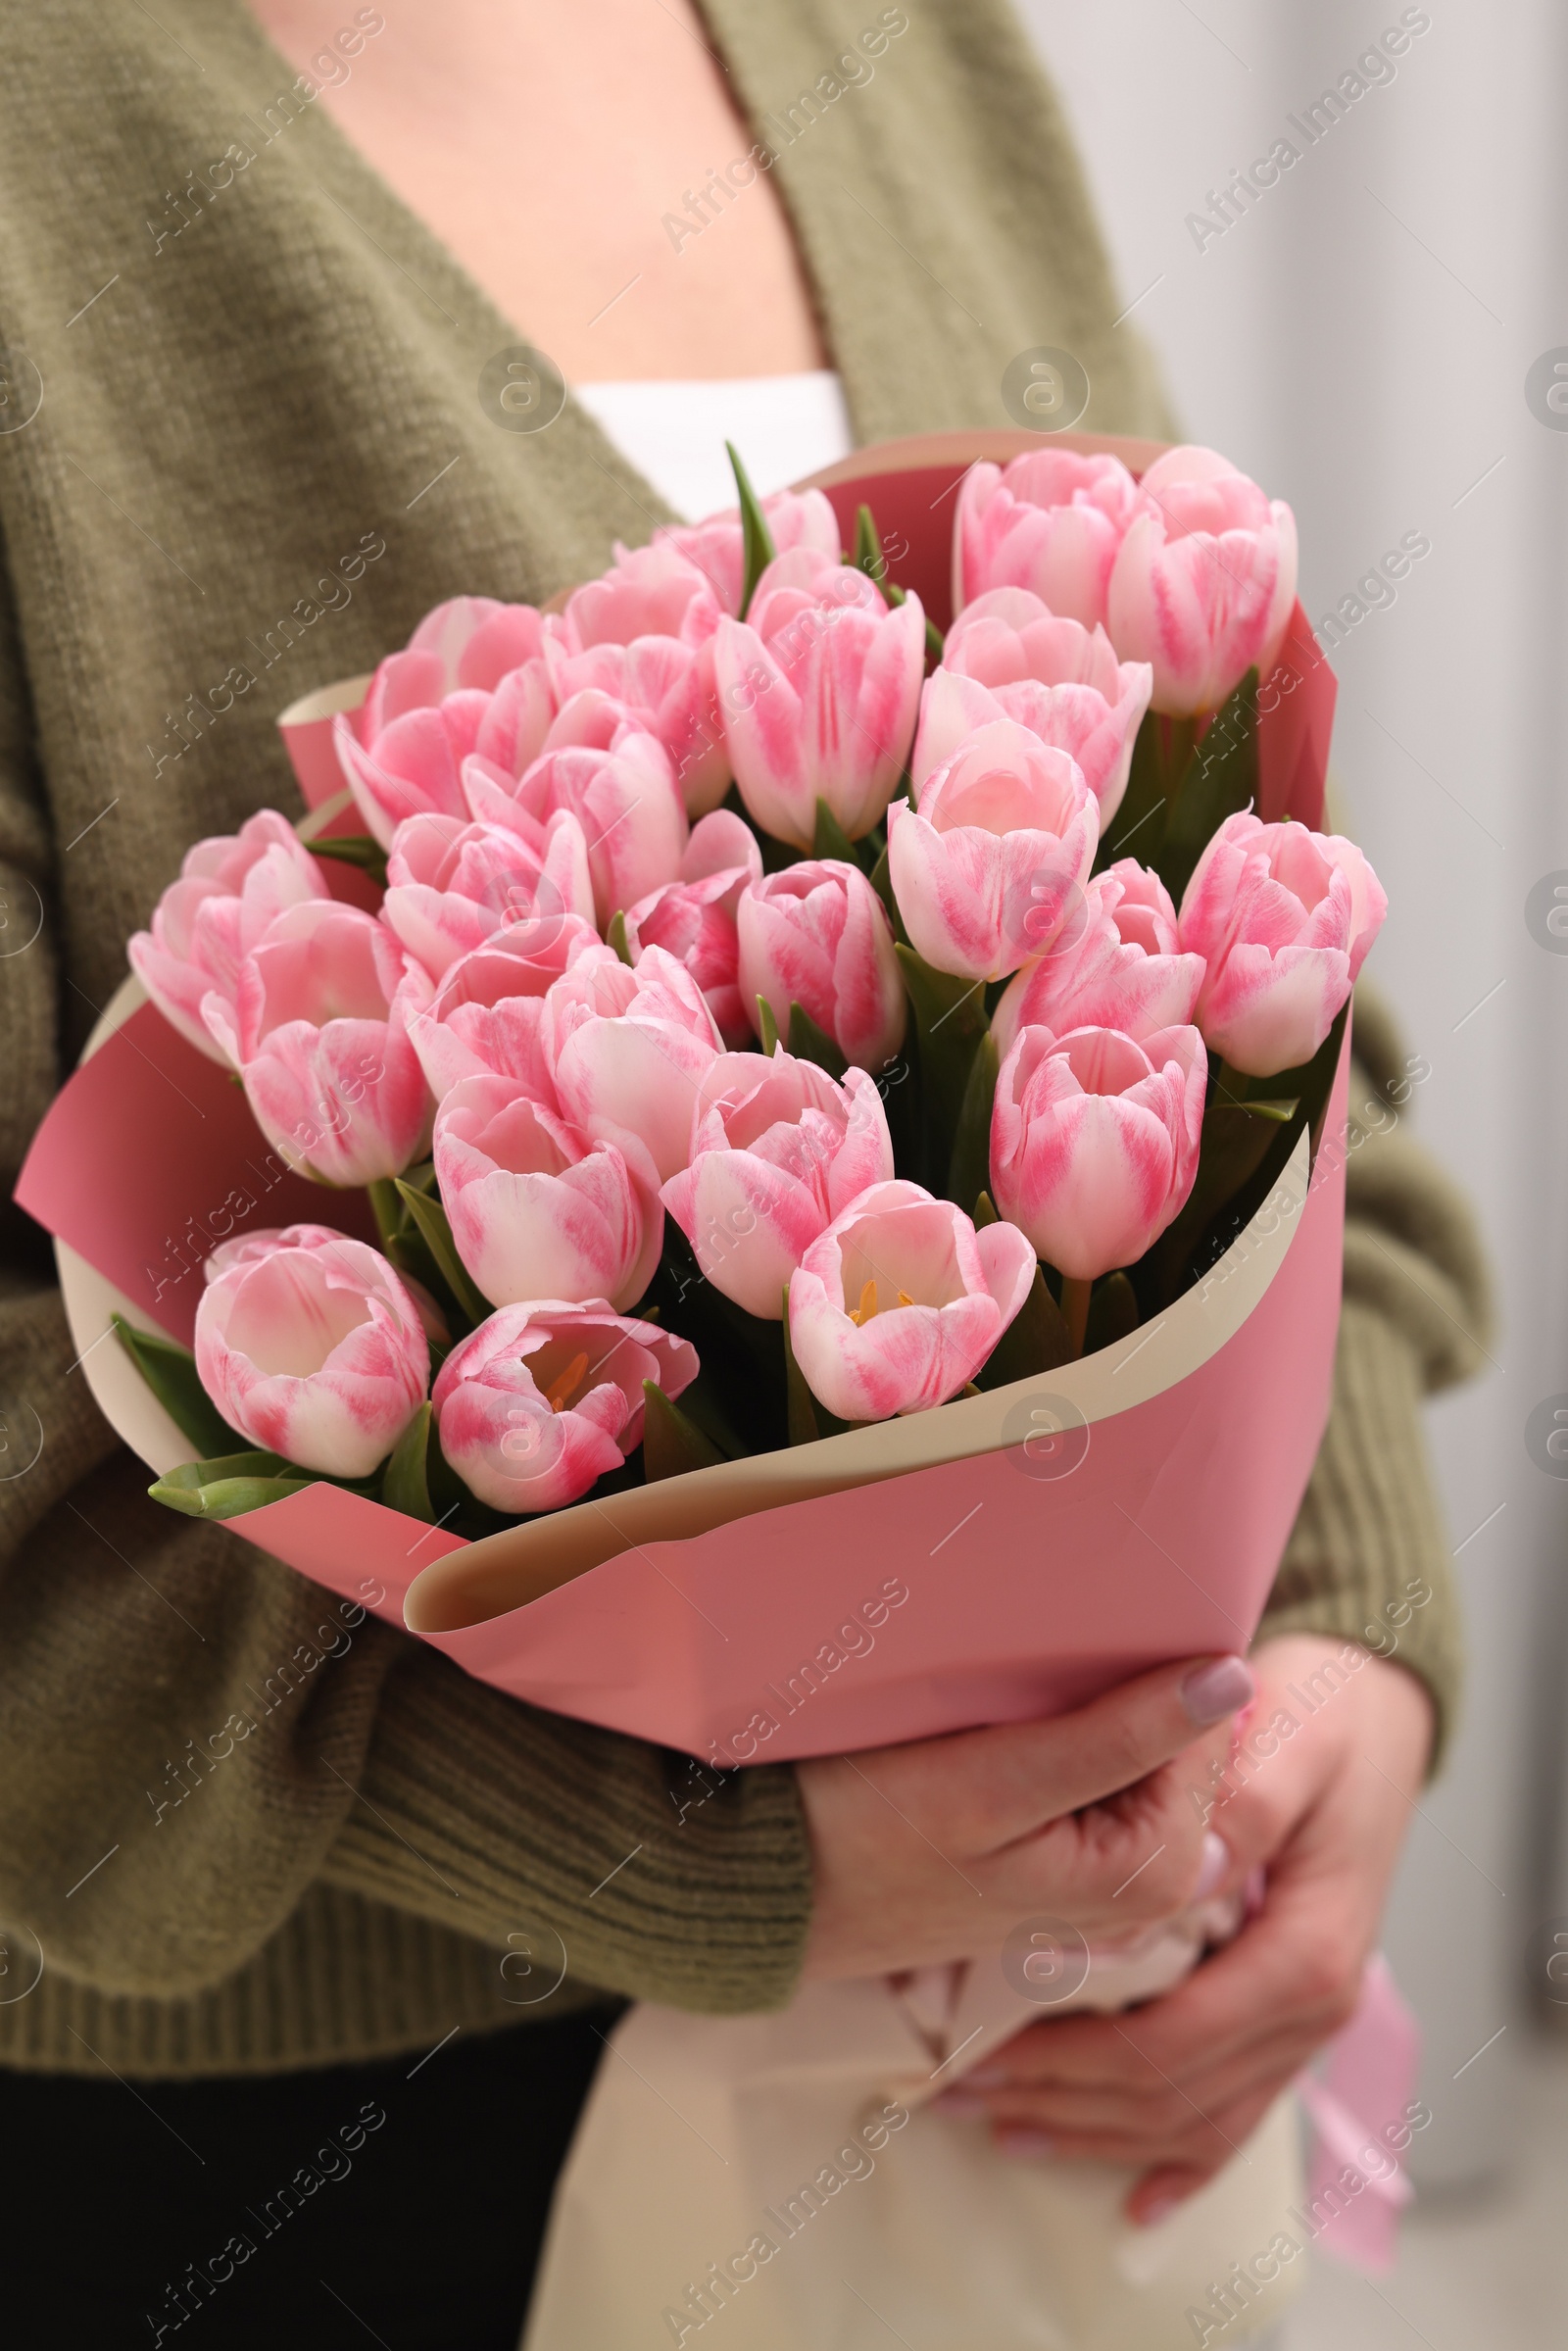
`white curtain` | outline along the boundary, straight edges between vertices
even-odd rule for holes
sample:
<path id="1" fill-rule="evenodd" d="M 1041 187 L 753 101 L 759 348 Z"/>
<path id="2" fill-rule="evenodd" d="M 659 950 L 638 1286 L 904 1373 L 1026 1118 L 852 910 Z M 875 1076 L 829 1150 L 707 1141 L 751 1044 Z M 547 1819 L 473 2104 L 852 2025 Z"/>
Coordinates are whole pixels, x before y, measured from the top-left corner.
<path id="1" fill-rule="evenodd" d="M 1511 2070 L 1528 2058 L 1530 1943 L 1547 1918 L 1568 1910 L 1559 1739 L 1568 1672 L 1562 1600 L 1568 1487 L 1539 1469 L 1525 1446 L 1532 1412 L 1568 1387 L 1564 1232 L 1568 1202 L 1568 957 L 1533 936 L 1525 910 L 1532 886 L 1568 865 L 1564 566 L 1568 437 L 1527 402 L 1528 370 L 1568 339 L 1564 276 L 1565 18 L 1550 0 L 1434 0 L 1429 11 L 1323 0 L 1308 10 L 1243 0 L 1022 0 L 1025 15 L 1072 117 L 1134 321 L 1160 352 L 1187 434 L 1223 450 L 1298 512 L 1308 615 L 1341 610 L 1336 766 L 1341 805 L 1387 885 L 1393 906 L 1372 972 L 1432 1073 L 1410 1102 L 1418 1131 L 1479 1203 L 1497 1269 L 1504 1319 L 1486 1379 L 1434 1405 L 1428 1425 L 1468 1605 L 1470 1678 L 1463 1723 L 1445 1780 L 1423 1802 L 1395 1900 L 1388 1944 L 1427 2033 L 1425 2093 L 1436 2121 L 1418 2145 L 1426 2183 L 1474 2180 L 1505 2159 Z M 1216 196 L 1284 139 L 1299 152 L 1259 193 Z M 1392 587 L 1376 578 L 1383 557 L 1430 541 Z"/>

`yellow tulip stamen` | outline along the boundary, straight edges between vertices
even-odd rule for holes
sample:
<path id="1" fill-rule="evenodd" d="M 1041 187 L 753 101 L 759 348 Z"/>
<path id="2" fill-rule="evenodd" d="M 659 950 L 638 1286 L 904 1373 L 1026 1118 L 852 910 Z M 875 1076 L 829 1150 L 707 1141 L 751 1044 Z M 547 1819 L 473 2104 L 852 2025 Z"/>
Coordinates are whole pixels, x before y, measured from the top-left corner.
<path id="1" fill-rule="evenodd" d="M 578 1353 L 545 1390 L 545 1398 L 554 1413 L 559 1413 L 565 1409 L 588 1368 L 589 1357 L 585 1351 Z"/>
<path id="2" fill-rule="evenodd" d="M 867 1280 L 862 1288 L 858 1307 L 855 1309 L 849 1309 L 849 1318 L 858 1328 L 877 1313 L 876 1282 L 873 1278 Z"/>
<path id="3" fill-rule="evenodd" d="M 906 1307 L 912 1306 L 915 1302 L 912 1297 L 901 1288 L 898 1293 L 898 1301 L 900 1305 Z"/>

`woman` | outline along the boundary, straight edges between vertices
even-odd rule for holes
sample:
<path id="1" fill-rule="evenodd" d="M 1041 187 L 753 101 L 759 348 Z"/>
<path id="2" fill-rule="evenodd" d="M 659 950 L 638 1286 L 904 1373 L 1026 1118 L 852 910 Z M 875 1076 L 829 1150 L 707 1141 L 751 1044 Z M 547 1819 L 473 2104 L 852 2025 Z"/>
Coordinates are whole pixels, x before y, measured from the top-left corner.
<path id="1" fill-rule="evenodd" d="M 1347 2013 L 1453 1677 L 1452 1599 L 1417 1425 L 1419 1393 L 1469 1369 L 1481 1297 L 1466 1220 L 1391 1118 L 1398 1056 L 1363 1016 L 1371 1143 L 1354 1157 L 1336 1410 L 1252 1665 L 1263 1705 L 1348 1641 L 1383 1650 L 1214 1816 L 1216 1848 L 1193 1804 L 1252 1684 L 1235 1663 L 1169 1669 L 1069 1720 L 893 1751 L 867 1766 L 913 1834 L 859 1774 L 830 1763 L 743 1773 L 678 1825 L 679 1758 L 510 1701 L 218 1531 L 163 1517 L 86 1396 L 38 1232 L 13 1213 L 0 1329 L 12 1448 L 0 1588 L 0 2121 L 33 2159 L 12 2194 L 5 2290 L 32 2303 L 30 2340 L 160 2339 L 192 2323 L 230 2342 L 514 2343 L 553 2176 L 618 1998 L 731 2012 L 782 2002 L 802 1972 L 860 1974 L 970 1948 L 941 1847 L 1018 1914 L 1092 1915 L 1133 1861 L 1164 1845 L 1130 1896 L 1147 1917 L 1266 1862 L 1268 1903 L 1234 1947 L 1125 2033 L 1085 2020 L 1034 2029 L 982 2095 L 1016 2151 L 1128 2161 L 1144 2221 L 1226 2161 L 1304 2056 Z M 1168 431 L 1149 367 L 1119 305 L 1059 118 L 1003 0 L 947 0 L 915 10 L 647 0 L 335 10 L 284 0 L 161 0 L 158 12 L 6 8 L 12 123 L 0 153 L 13 232 L 2 253 L 0 848 L 7 862 L 5 1153 L 12 1169 L 186 846 L 290 792 L 271 720 L 300 692 L 369 665 L 438 598 L 473 589 L 539 602 L 670 514 L 639 468 L 647 404 L 601 388 L 648 380 L 796 379 L 730 397 L 756 440 L 804 431 L 778 477 L 836 455 L 834 370 L 855 438 L 1008 422 L 997 387 L 1010 358 L 1045 341 L 1075 351 L 1093 385 L 1086 428 Z M 534 430 L 501 395 L 525 335 L 588 394 Z M 241 1705 L 261 1730 L 210 1770 L 192 1763 Z"/>

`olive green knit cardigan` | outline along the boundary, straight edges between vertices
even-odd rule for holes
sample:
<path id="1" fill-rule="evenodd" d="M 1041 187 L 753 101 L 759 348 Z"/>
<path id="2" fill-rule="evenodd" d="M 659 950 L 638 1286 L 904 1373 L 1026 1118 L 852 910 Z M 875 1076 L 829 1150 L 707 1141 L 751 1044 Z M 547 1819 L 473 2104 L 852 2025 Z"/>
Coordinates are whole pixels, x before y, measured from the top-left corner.
<path id="1" fill-rule="evenodd" d="M 653 529 L 661 503 L 573 403 L 537 436 L 498 431 L 476 393 L 480 368 L 517 334 L 357 156 L 234 0 L 160 0 L 159 9 L 3 1 L 0 288 L 0 973 L 8 1068 L 0 1120 L 6 1182 L 183 850 L 266 805 L 298 806 L 271 721 L 302 691 L 373 664 L 436 600 L 464 590 L 540 601 Z M 379 1623 L 331 1629 L 325 1594 L 227 1533 L 168 1517 L 97 1414 L 70 1345 L 47 1246 L 9 1208 L 0 1215 L 0 1400 L 9 1454 L 0 1483 L 0 2063 L 141 2075 L 287 2068 L 433 2043 L 453 2030 L 557 2013 L 592 1985 L 718 2012 L 779 2003 L 796 1979 L 809 1908 L 808 1850 L 792 1772 L 757 1768 L 682 1815 L 680 1758 L 508 1699 Z M 1007 423 L 999 378 L 1020 349 L 1065 344 L 1090 372 L 1090 428 L 1168 430 L 1152 372 L 1121 307 L 1058 109 L 1003 0 L 921 0 L 863 88 L 804 108 L 868 12 L 861 0 L 708 0 L 708 24 L 753 122 L 771 112 L 781 186 L 858 438 Z M 1412 1584 L 1432 1593 L 1409 1617 L 1398 1651 L 1446 1704 L 1454 1678 L 1453 1601 L 1417 1419 L 1420 1394 L 1471 1368 L 1482 1290 L 1467 1217 L 1385 1104 L 1350 1165 L 1346 1307 L 1334 1415 L 1268 1622 L 1366 1637 Z M 1374 1085 L 1399 1087 L 1396 1049 L 1363 1020 Z M 213 1761 L 233 1712 L 258 1718 L 258 1733 Z"/>

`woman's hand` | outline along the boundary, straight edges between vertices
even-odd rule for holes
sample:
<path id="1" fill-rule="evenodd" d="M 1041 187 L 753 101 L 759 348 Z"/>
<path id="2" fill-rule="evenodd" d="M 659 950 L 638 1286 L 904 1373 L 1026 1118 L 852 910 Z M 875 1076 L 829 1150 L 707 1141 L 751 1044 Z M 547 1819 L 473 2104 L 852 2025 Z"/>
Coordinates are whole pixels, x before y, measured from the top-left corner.
<path id="1" fill-rule="evenodd" d="M 1157 1669 L 1054 1721 L 992 1728 L 797 1766 L 815 1862 L 813 1915 L 804 1973 L 814 1978 L 857 1977 L 996 1951 L 1004 1933 L 1021 1918 L 1044 1913 L 1094 1934 L 1123 1932 L 1172 1913 L 1199 1891 L 1204 1865 L 1204 1827 L 1187 1791 L 1229 1750 L 1228 1718 L 1251 1697 L 1254 1680 L 1243 1659 L 1223 1657 Z"/>
<path id="2" fill-rule="evenodd" d="M 1334 1640 L 1295 1636 L 1266 1644 L 1252 1659 L 1260 1688 L 1240 1747 L 1221 1780 L 1188 1773 L 1181 1799 L 1197 1823 L 1211 1798 L 1207 1827 L 1224 1840 L 1232 1858 L 1221 1888 L 1239 1887 L 1256 1863 L 1268 1872 L 1264 1905 L 1236 1939 L 1166 1995 L 1123 2016 L 1063 2018 L 1031 2026 L 941 2101 L 951 2112 L 987 2112 L 1002 2145 L 1020 2155 L 1101 2159 L 1144 2168 L 1127 2203 L 1132 2217 L 1149 2225 L 1203 2184 L 1244 2143 L 1295 2073 L 1354 2013 L 1364 1962 L 1376 1940 L 1385 1897 L 1431 1749 L 1432 1704 L 1422 1685 L 1400 1667 Z"/>

